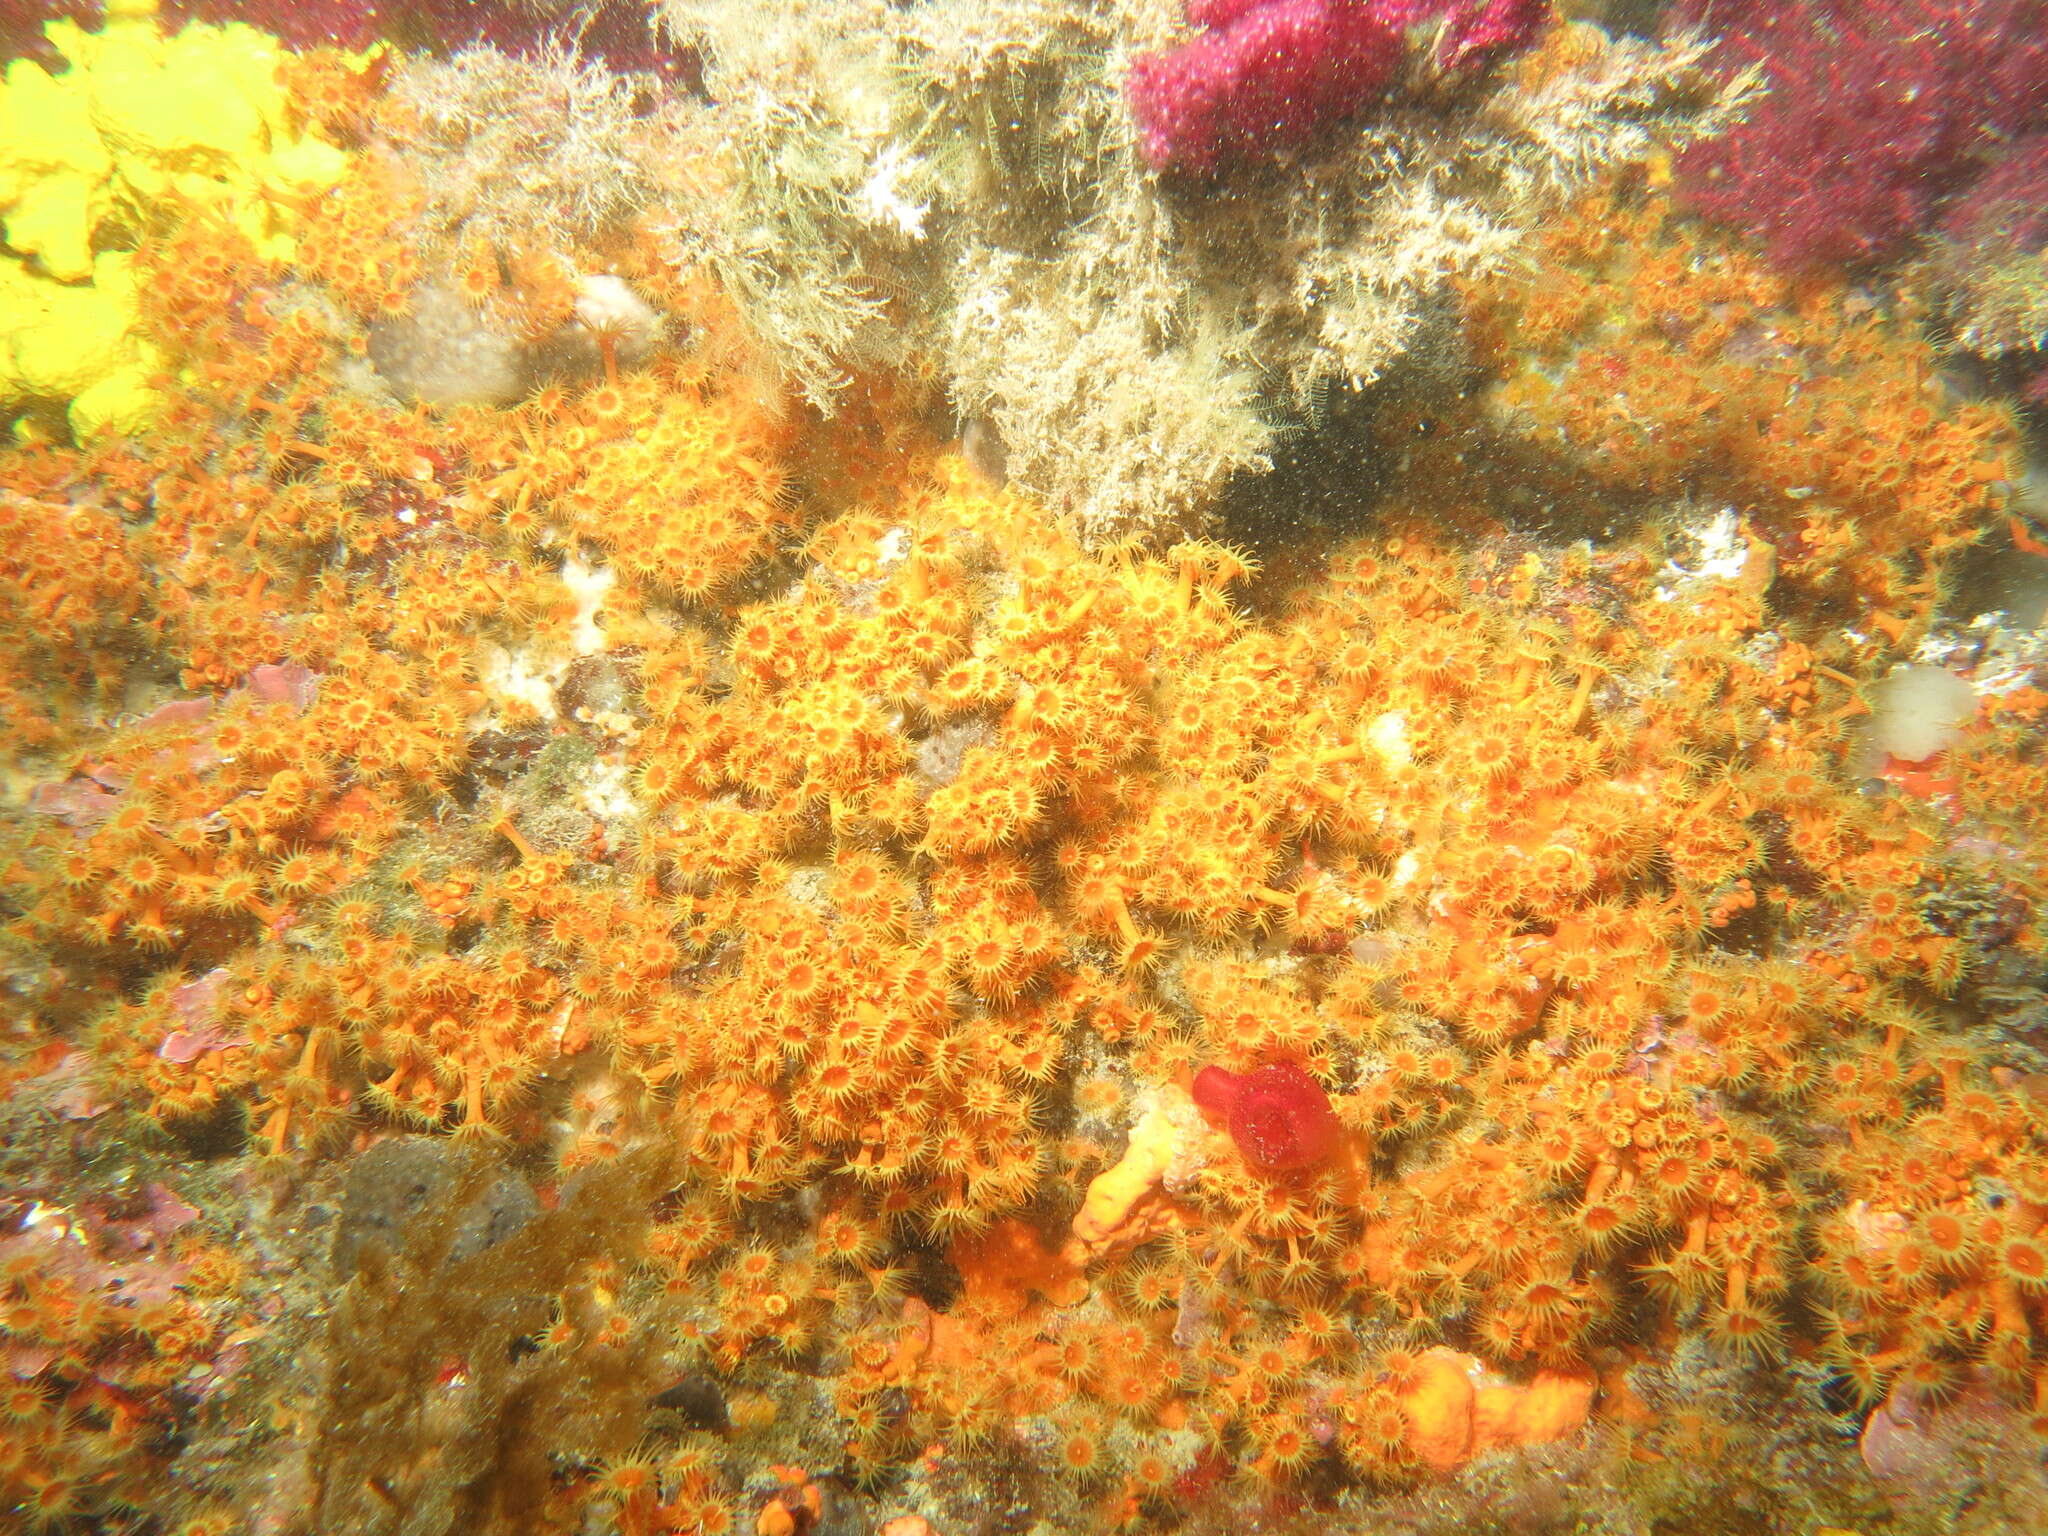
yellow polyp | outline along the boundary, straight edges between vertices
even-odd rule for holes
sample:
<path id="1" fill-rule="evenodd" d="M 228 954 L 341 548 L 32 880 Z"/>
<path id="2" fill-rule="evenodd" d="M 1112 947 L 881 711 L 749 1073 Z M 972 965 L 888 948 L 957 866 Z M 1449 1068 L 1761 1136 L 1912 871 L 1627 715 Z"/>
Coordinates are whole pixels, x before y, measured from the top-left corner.
<path id="1" fill-rule="evenodd" d="M 524 861 L 538 862 L 542 856 L 520 832 L 511 818 L 507 816 L 499 819 L 493 826 L 493 830 L 513 844 Z"/>
<path id="2" fill-rule="evenodd" d="M 1141 935 L 1132 918 L 1122 893 L 1113 889 L 1110 894 L 1111 915 L 1126 950 L 1139 944 Z"/>
<path id="3" fill-rule="evenodd" d="M 1058 627 L 1062 630 L 1069 630 L 1080 624 L 1089 614 L 1099 599 L 1100 588 L 1092 588 L 1075 599 L 1060 615 Z"/>
<path id="4" fill-rule="evenodd" d="M 1601 669 L 1587 665 L 1581 669 L 1571 702 L 1567 707 L 1565 721 L 1567 729 L 1574 730 L 1583 722 L 1595 681 L 1601 674 Z"/>
<path id="5" fill-rule="evenodd" d="M 261 1133 L 262 1137 L 268 1144 L 270 1153 L 275 1156 L 282 1154 L 289 1124 L 290 1113 L 288 1106 L 280 1104 L 270 1115 Z"/>

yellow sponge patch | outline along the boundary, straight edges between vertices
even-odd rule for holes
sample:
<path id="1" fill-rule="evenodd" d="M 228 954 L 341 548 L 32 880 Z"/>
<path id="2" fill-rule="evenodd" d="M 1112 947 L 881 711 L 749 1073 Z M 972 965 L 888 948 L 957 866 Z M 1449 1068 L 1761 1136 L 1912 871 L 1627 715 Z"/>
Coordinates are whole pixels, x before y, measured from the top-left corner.
<path id="1" fill-rule="evenodd" d="M 275 39 L 246 25 L 191 25 L 168 37 L 157 28 L 152 4 L 132 0 L 111 8 L 104 29 L 90 32 L 70 22 L 50 22 L 45 34 L 71 67 L 55 76 L 27 60 L 16 60 L 0 79 L 0 341 L 0 419 L 37 402 L 68 402 L 74 434 L 133 430 L 149 421 L 157 400 L 147 381 L 164 362 L 139 334 L 134 278 L 125 256 L 146 234 L 204 210 L 233 224 L 270 260 L 290 260 L 303 201 L 338 183 L 348 163 L 347 152 L 303 129 L 277 76 L 286 54 Z"/>

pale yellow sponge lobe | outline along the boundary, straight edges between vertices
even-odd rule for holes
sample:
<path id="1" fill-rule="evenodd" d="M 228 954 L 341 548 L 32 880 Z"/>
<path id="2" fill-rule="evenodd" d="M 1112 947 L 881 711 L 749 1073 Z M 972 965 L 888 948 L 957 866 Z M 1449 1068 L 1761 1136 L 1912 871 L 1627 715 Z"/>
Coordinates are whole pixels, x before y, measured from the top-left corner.
<path id="1" fill-rule="evenodd" d="M 45 34 L 70 67 L 55 76 L 28 60 L 16 60 L 0 79 L 0 371 L 0 420 L 37 401 L 67 402 L 74 434 L 133 430 L 146 424 L 159 401 L 149 383 L 163 361 L 140 337 L 134 279 L 124 255 L 145 236 L 201 209 L 237 227 L 268 260 L 289 261 L 305 201 L 339 182 L 349 163 L 346 151 L 302 129 L 278 77 L 286 54 L 274 38 L 245 25 L 193 25 L 166 36 L 147 3 L 125 0 L 97 32 L 66 21 L 49 23 Z"/>
<path id="2" fill-rule="evenodd" d="M 1185 1091 L 1170 1083 L 1157 1089 L 1133 1126 L 1122 1159 L 1091 1181 L 1063 1252 L 1071 1262 L 1084 1265 L 1120 1242 L 1146 1235 L 1134 1226 L 1136 1213 L 1162 1183 L 1183 1151 L 1183 1145 L 1200 1121 L 1192 1100 Z"/>
<path id="3" fill-rule="evenodd" d="M 73 434 L 82 440 L 107 431 L 133 432 L 148 424 L 161 400 L 151 381 L 166 366 L 162 355 L 139 333 L 136 277 L 130 255 L 106 251 L 93 260 L 87 284 L 62 284 L 36 276 L 15 263 L 0 262 L 0 402 L 32 400 L 67 401 Z"/>
<path id="4" fill-rule="evenodd" d="M 90 273 L 89 238 L 98 195 L 113 173 L 113 158 L 93 127 L 87 93 L 66 86 L 30 60 L 17 59 L 7 67 L 0 91 L 0 209 L 4 209 L 4 243 L 19 254 L 37 259 L 47 272 L 65 280 L 77 281 Z"/>

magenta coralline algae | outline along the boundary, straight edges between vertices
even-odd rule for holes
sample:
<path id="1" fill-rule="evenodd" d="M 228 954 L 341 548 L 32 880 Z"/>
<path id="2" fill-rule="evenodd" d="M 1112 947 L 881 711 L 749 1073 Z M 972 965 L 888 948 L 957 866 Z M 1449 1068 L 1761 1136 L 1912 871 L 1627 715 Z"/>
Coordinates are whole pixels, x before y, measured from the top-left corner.
<path id="1" fill-rule="evenodd" d="M 1899 254 L 1979 172 L 1997 146 L 2042 121 L 2048 109 L 2048 0 L 1805 0 L 1782 9 L 1695 2 L 1680 13 L 1710 23 L 1734 21 L 1721 49 L 1730 65 L 1763 64 L 1770 93 L 1746 122 L 1730 133 L 1689 150 L 1679 162 L 1680 191 L 1700 210 L 1754 233 L 1780 267 L 1877 262 Z"/>
<path id="2" fill-rule="evenodd" d="M 1357 114 L 1381 93 L 1402 57 L 1402 36 L 1364 6 L 1331 0 L 1276 0 L 1254 5 L 1245 0 L 1192 0 L 1187 15 L 1209 29 L 1182 48 L 1134 60 L 1128 87 L 1142 152 L 1150 165 L 1207 175 L 1258 150 L 1296 146 L 1329 124 Z"/>
<path id="3" fill-rule="evenodd" d="M 1203 31 L 1180 48 L 1135 58 L 1127 86 L 1144 158 L 1155 168 L 1208 177 L 1267 152 L 1298 146 L 1335 124 L 1357 117 L 1382 98 L 1405 61 L 1411 32 L 1434 23 L 1437 66 L 1445 70 L 1466 70 L 1525 47 L 1550 14 L 1550 0 L 1186 0 L 1185 17 Z"/>
<path id="4" fill-rule="evenodd" d="M 1441 10 L 1448 18 L 1439 47 L 1439 62 L 1448 69 L 1462 69 L 1477 60 L 1517 53 L 1531 42 L 1551 13 L 1550 0 L 1470 0 L 1464 4 L 1442 7 L 1420 6 L 1423 11 Z"/>

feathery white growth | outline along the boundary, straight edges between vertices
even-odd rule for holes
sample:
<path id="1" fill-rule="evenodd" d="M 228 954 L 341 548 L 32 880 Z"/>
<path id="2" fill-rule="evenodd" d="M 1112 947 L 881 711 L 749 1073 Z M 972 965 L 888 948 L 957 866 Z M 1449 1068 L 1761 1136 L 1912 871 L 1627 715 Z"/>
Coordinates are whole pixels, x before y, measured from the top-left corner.
<path id="1" fill-rule="evenodd" d="M 930 210 L 930 203 L 913 203 L 903 195 L 902 184 L 920 171 L 924 162 L 908 154 L 901 145 L 891 142 L 874 159 L 872 171 L 857 196 L 858 206 L 870 223 L 892 228 L 909 239 L 923 239 L 925 219 Z"/>
<path id="2" fill-rule="evenodd" d="M 660 0 L 667 28 L 702 56 L 709 99 L 695 163 L 717 163 L 719 176 L 668 200 L 656 231 L 676 268 L 707 270 L 733 298 L 770 359 L 818 408 L 830 410 L 856 370 L 899 370 L 944 388 L 960 418 L 987 422 L 1005 443 L 1008 478 L 1075 519 L 1086 542 L 1162 536 L 1203 523 L 1234 476 L 1268 467 L 1277 436 L 1318 413 L 1333 389 L 1365 387 L 1423 348 L 1454 279 L 1500 268 L 1532 230 L 1609 167 L 1718 128 L 1741 102 L 1702 67 L 1705 40 L 1644 41 L 1578 21 L 1547 28 L 1531 52 L 1464 96 L 1420 88 L 1223 188 L 1186 187 L 1151 172 L 1139 152 L 1124 83 L 1131 60 L 1187 35 L 1182 0 Z"/>

